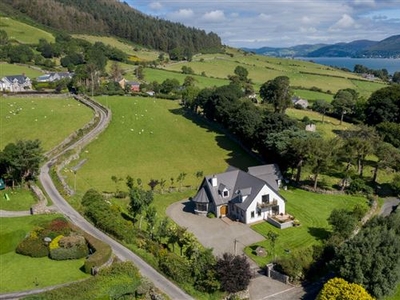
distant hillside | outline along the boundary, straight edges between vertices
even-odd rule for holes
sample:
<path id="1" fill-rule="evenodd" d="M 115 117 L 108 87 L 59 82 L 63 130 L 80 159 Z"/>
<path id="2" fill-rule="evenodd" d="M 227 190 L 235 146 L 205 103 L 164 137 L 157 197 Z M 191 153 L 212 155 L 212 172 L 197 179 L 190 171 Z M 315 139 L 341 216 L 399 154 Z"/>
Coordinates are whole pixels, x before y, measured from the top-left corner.
<path id="1" fill-rule="evenodd" d="M 306 56 L 311 57 L 319 57 L 323 56 L 330 57 L 352 57 L 357 56 L 361 52 L 376 44 L 377 42 L 366 40 L 358 40 L 360 41 L 355 41 L 348 43 L 340 43 L 323 47 L 311 52 Z"/>
<path id="2" fill-rule="evenodd" d="M 368 56 L 373 56 L 394 57 L 399 57 L 400 55 L 400 35 L 396 35 L 385 39 L 371 46 L 363 52 L 362 51 L 361 55 Z"/>
<path id="3" fill-rule="evenodd" d="M 300 45 L 287 48 L 282 48 L 264 47 L 257 49 L 246 48 L 242 48 L 242 50 L 249 52 L 251 52 L 262 55 L 281 57 L 299 57 L 306 56 L 311 52 L 316 50 L 326 45 L 324 44 L 318 44 L 314 45 Z"/>
<path id="4" fill-rule="evenodd" d="M 331 45 L 316 44 L 314 45 L 302 45 L 285 48 L 280 48 L 264 47 L 256 49 L 242 48 L 246 51 L 264 55 L 282 57 L 289 57 L 287 56 L 296 57 L 382 57 L 386 58 L 391 57 L 400 57 L 400 35 L 395 35 L 380 41 L 360 40 L 347 43 L 339 43 Z"/>
<path id="5" fill-rule="evenodd" d="M 180 49 L 194 53 L 201 52 L 205 53 L 210 52 L 216 52 L 220 50 L 222 45 L 220 37 L 214 33 L 207 33 L 203 30 L 185 27 L 184 25 L 148 16 L 132 8 L 128 4 L 113 0 L 37 0 L 33 1 L 21 0 L 1 0 L 3 6 L 9 12 L 13 10 L 17 11 L 21 15 L 25 15 L 37 22 L 45 26 L 70 33 L 74 33 L 100 35 L 111 35 L 122 38 L 146 47 L 167 52 L 173 49 Z"/>

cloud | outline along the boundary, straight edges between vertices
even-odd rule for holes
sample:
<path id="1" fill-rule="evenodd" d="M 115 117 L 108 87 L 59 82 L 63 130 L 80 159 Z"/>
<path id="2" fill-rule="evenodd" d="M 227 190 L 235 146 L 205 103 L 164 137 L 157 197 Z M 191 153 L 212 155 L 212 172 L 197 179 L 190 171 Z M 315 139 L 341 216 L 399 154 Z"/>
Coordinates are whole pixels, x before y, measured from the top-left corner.
<path id="1" fill-rule="evenodd" d="M 179 9 L 179 10 L 170 14 L 169 13 L 169 17 L 175 20 L 181 21 L 189 19 L 193 17 L 194 15 L 194 13 L 192 9 Z"/>
<path id="2" fill-rule="evenodd" d="M 163 9 L 163 7 L 161 3 L 159 2 L 152 2 L 149 4 L 149 8 L 152 10 L 157 11 Z"/>
<path id="3" fill-rule="evenodd" d="M 342 15 L 341 19 L 337 21 L 334 25 L 330 27 L 330 30 L 334 31 L 339 30 L 351 28 L 355 26 L 356 24 L 356 23 L 352 17 L 346 14 L 345 14 L 343 15 Z"/>
<path id="4" fill-rule="evenodd" d="M 223 11 L 221 10 L 215 10 L 213 11 L 212 11 L 205 13 L 202 17 L 203 20 L 209 22 L 215 22 L 213 23 L 221 22 L 225 20 L 225 16 Z"/>

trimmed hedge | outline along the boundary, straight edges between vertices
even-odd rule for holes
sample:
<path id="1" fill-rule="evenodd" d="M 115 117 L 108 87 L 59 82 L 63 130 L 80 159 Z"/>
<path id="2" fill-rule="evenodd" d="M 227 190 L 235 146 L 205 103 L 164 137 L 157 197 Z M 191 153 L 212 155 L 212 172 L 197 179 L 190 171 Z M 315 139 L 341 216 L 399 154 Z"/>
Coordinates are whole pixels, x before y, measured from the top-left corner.
<path id="1" fill-rule="evenodd" d="M 36 236 L 28 236 L 28 237 L 24 239 L 21 243 L 19 243 L 16 249 L 16 253 L 23 255 L 34 257 L 44 257 L 48 256 L 49 252 L 48 247 L 46 244 L 40 237 Z"/>

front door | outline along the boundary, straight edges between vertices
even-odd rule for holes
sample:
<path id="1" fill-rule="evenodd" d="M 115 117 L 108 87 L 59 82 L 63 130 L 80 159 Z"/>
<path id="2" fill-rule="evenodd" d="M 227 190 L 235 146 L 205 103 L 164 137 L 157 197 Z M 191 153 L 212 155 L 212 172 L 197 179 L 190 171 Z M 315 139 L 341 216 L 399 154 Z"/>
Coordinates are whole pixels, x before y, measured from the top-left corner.
<path id="1" fill-rule="evenodd" d="M 228 207 L 225 205 L 223 206 L 221 206 L 220 209 L 220 216 L 226 216 L 228 211 Z"/>

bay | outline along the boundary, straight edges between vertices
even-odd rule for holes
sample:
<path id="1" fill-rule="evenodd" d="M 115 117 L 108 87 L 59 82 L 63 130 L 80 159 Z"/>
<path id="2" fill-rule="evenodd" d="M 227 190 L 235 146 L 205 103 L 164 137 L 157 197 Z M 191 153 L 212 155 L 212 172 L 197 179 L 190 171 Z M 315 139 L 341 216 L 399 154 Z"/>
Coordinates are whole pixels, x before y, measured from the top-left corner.
<path id="1" fill-rule="evenodd" d="M 355 64 L 362 65 L 370 69 L 376 70 L 387 69 L 388 73 L 392 75 L 396 72 L 400 72 L 400 59 L 388 58 L 361 58 L 339 57 L 297 57 L 296 59 L 304 60 L 308 61 L 312 61 L 319 64 L 341 68 L 346 68 L 353 72 Z"/>

